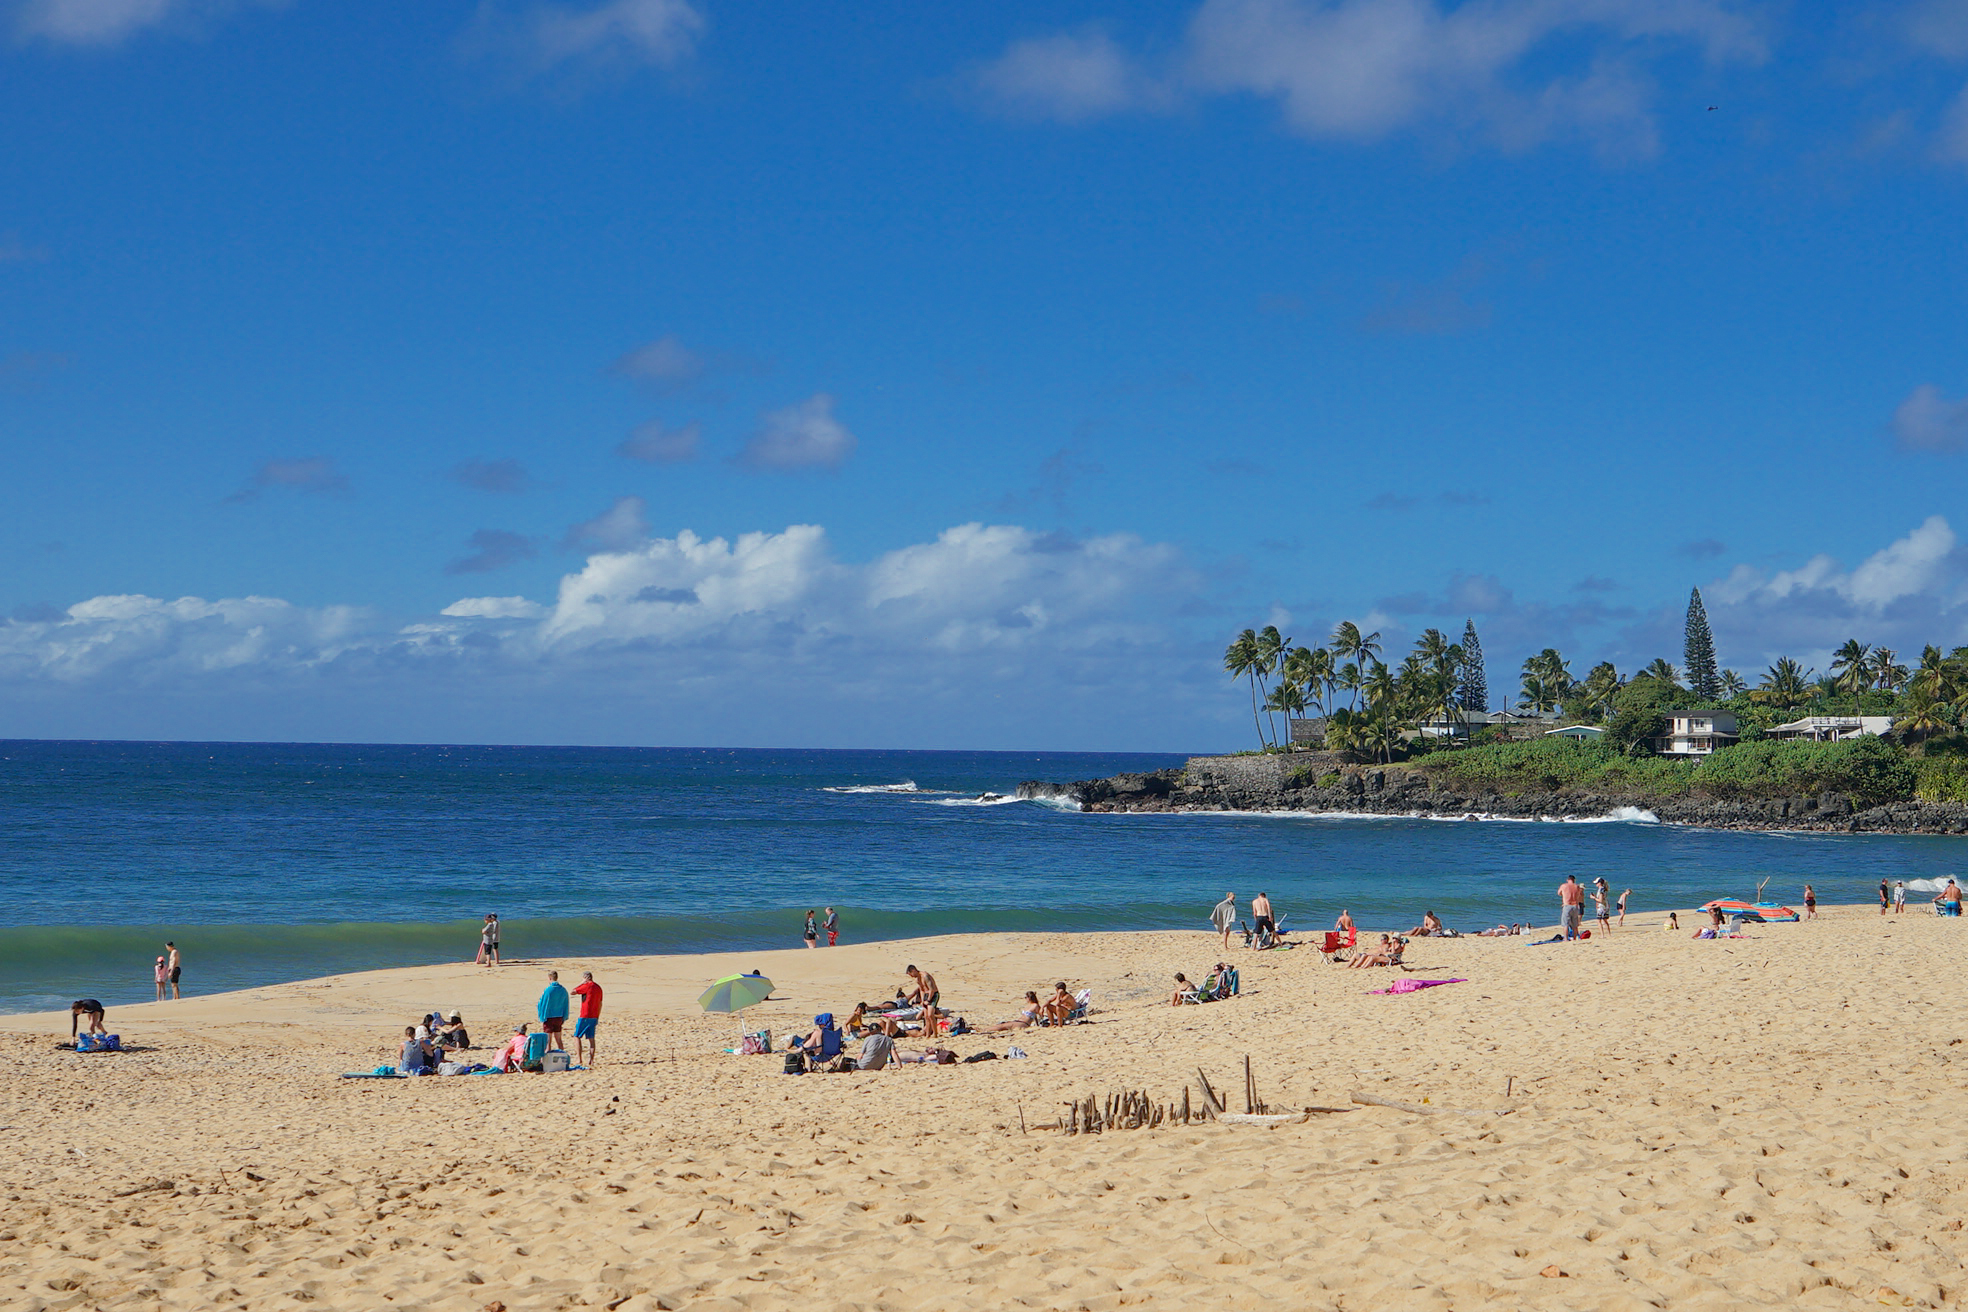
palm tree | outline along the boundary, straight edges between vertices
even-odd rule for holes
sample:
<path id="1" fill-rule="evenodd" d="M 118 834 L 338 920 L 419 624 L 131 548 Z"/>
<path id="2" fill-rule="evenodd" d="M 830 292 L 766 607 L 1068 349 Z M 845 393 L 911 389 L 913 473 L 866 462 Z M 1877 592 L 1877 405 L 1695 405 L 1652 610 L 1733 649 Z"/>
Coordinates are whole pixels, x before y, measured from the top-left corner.
<path id="1" fill-rule="evenodd" d="M 1578 685 L 1577 695 L 1581 710 L 1594 712 L 1602 718 L 1609 709 L 1612 698 L 1625 684 L 1612 662 L 1601 662 L 1593 667 L 1583 682 Z"/>
<path id="2" fill-rule="evenodd" d="M 1349 662 L 1338 666 L 1333 676 L 1333 682 L 1337 690 L 1349 692 L 1349 708 L 1357 711 L 1358 693 L 1362 685 L 1362 677 L 1360 668 L 1357 664 Z"/>
<path id="3" fill-rule="evenodd" d="M 1677 669 L 1664 658 L 1656 658 L 1639 672 L 1641 676 L 1657 680 L 1672 685 L 1678 686 Z"/>
<path id="4" fill-rule="evenodd" d="M 1951 700 L 1957 690 L 1956 665 L 1934 645 L 1928 644 L 1923 649 L 1919 665 L 1909 679 L 1909 691 L 1933 701 Z"/>
<path id="5" fill-rule="evenodd" d="M 1856 695 L 1870 686 L 1872 676 L 1870 659 L 1871 647 L 1849 638 L 1834 654 L 1831 666 L 1833 691 Z"/>
<path id="6" fill-rule="evenodd" d="M 1268 676 L 1281 667 L 1289 650 L 1290 640 L 1281 636 L 1275 625 L 1268 625 L 1256 634 L 1256 647 L 1259 660 L 1257 671 L 1260 687 L 1265 687 L 1268 695 Z M 1276 727 L 1274 723 L 1271 727 L 1271 738 L 1274 746 L 1277 741 Z"/>
<path id="7" fill-rule="evenodd" d="M 1290 721 L 1293 716 L 1302 715 L 1307 706 L 1301 687 L 1293 682 L 1282 680 L 1271 692 L 1262 705 L 1266 712 L 1277 712 L 1286 716 L 1287 743 L 1290 739 Z"/>
<path id="8" fill-rule="evenodd" d="M 1522 704 L 1539 712 L 1546 712 L 1554 709 L 1573 693 L 1574 683 L 1560 653 L 1555 648 L 1546 648 L 1537 655 L 1527 659 L 1522 668 Z"/>
<path id="9" fill-rule="evenodd" d="M 1254 723 L 1260 736 L 1260 746 L 1265 745 L 1262 722 L 1259 718 L 1259 707 L 1256 686 L 1257 668 L 1260 662 L 1258 639 L 1255 630 L 1245 629 L 1225 650 L 1224 667 L 1233 678 L 1246 677 L 1250 683 Z"/>
<path id="10" fill-rule="evenodd" d="M 1916 691 L 1903 704 L 1894 729 L 1909 745 L 1954 729 L 1957 708 L 1945 702 L 1941 702 Z"/>
<path id="11" fill-rule="evenodd" d="M 1356 623 L 1344 620 L 1335 629 L 1330 642 L 1336 660 L 1350 660 L 1363 672 L 1370 663 L 1378 664 L 1378 656 L 1380 649 L 1380 633 L 1363 634 Z"/>
<path id="12" fill-rule="evenodd" d="M 1282 686 L 1288 685 L 1299 693 L 1301 711 L 1309 704 L 1319 704 L 1322 679 L 1319 667 L 1320 657 L 1330 658 L 1323 648 L 1310 649 L 1295 647 L 1288 651 L 1280 676 Z"/>
<path id="13" fill-rule="evenodd" d="M 1793 659 L 1783 656 L 1766 671 L 1762 682 L 1749 695 L 1753 701 L 1785 709 L 1791 709 L 1809 700 L 1812 694 L 1810 674 Z"/>
<path id="14" fill-rule="evenodd" d="M 1907 667 L 1898 663 L 1896 651 L 1882 646 L 1874 649 L 1868 668 L 1872 688 L 1894 692 L 1905 684 L 1909 676 Z"/>
<path id="15" fill-rule="evenodd" d="M 1401 725 L 1397 716 L 1389 710 L 1374 713 L 1368 718 L 1363 735 L 1364 745 L 1381 756 L 1384 762 L 1391 762 L 1393 751 L 1403 741 Z"/>
<path id="16" fill-rule="evenodd" d="M 1723 699 L 1728 700 L 1739 696 L 1747 690 L 1748 685 L 1739 673 L 1731 669 L 1725 669 L 1721 671 L 1720 680 Z"/>

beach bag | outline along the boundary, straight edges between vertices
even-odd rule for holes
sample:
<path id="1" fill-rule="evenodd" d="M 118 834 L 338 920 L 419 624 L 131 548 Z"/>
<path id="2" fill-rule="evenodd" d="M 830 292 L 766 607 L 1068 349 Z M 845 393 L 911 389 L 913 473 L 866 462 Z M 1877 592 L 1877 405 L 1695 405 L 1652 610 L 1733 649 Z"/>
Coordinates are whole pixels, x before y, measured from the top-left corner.
<path id="1" fill-rule="evenodd" d="M 803 1052 L 795 1050 L 786 1052 L 784 1058 L 783 1073 L 790 1074 L 803 1074 L 805 1070 L 805 1061 Z"/>
<path id="2" fill-rule="evenodd" d="M 740 1055 L 760 1055 L 770 1051 L 767 1040 L 762 1035 L 752 1034 L 747 1034 L 742 1037 L 739 1049 Z"/>
<path id="3" fill-rule="evenodd" d="M 96 1036 L 92 1033 L 85 1032 L 79 1035 L 76 1042 L 75 1050 L 79 1053 L 83 1053 L 95 1051 L 97 1047 Z"/>
<path id="4" fill-rule="evenodd" d="M 987 1050 L 972 1055 L 963 1059 L 964 1064 L 968 1064 L 997 1059 L 997 1053 Z"/>
<path id="5" fill-rule="evenodd" d="M 940 1065 L 957 1064 L 958 1059 L 955 1053 L 946 1049 L 938 1048 L 933 1050 L 936 1064 Z"/>
<path id="6" fill-rule="evenodd" d="M 114 1052 L 121 1051 L 120 1036 L 115 1034 L 105 1034 L 98 1037 L 97 1050 Z"/>

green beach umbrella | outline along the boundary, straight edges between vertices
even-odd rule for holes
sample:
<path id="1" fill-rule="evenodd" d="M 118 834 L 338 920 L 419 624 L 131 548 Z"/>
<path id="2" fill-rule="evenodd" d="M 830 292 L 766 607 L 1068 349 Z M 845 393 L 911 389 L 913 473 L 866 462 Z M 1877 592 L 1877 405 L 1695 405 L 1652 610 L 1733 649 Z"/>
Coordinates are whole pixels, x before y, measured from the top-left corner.
<path id="1" fill-rule="evenodd" d="M 735 1013 L 765 1000 L 774 989 L 773 982 L 761 975 L 741 974 L 716 980 L 698 999 L 701 1008 L 706 1012 Z"/>

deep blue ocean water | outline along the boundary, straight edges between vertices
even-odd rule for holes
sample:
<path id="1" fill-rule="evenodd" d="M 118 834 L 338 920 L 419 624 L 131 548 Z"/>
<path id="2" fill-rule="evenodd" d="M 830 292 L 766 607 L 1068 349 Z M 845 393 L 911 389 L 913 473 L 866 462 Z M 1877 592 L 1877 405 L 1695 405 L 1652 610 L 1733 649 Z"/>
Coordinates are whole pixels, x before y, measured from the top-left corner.
<path id="1" fill-rule="evenodd" d="M 1633 889 L 1635 907 L 1686 906 L 1717 896 L 1749 896 L 1767 876 L 1771 895 L 1795 900 L 1808 879 L 1824 902 L 1870 901 L 1881 878 L 1933 878 L 1962 870 L 1963 838 L 1720 833 L 1640 823 L 1519 823 L 1233 815 L 1090 816 L 1031 802 L 977 800 L 1031 778 L 1066 780 L 1179 764 L 1181 757 L 1107 754 L 53 742 L 0 741 L 0 1012 L 47 1008 L 89 994 L 114 1004 L 151 998 L 151 962 L 169 937 L 186 953 L 188 991 L 201 993 L 360 969 L 471 958 L 484 912 L 502 915 L 506 956 L 674 952 L 798 945 L 805 910 L 835 904 L 848 941 L 974 930 L 1199 928 L 1221 893 L 1266 891 L 1295 926 L 1325 927 L 1343 906 L 1365 925 L 1408 928 L 1429 908 L 1464 930 L 1509 920 L 1555 920 L 1553 889 L 1567 871 Z"/>

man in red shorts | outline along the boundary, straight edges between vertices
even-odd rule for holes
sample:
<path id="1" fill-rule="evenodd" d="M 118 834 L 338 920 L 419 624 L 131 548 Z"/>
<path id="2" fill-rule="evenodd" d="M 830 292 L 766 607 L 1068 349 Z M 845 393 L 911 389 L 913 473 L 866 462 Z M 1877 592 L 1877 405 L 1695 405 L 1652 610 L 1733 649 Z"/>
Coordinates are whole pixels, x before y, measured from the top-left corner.
<path id="1" fill-rule="evenodd" d="M 549 982 L 541 994 L 537 1008 L 537 1015 L 543 1030 L 549 1035 L 549 1050 L 565 1050 L 560 1037 L 569 1009 L 569 992 L 559 983 L 557 971 L 548 971 Z"/>
<path id="2" fill-rule="evenodd" d="M 595 1062 L 596 1033 L 604 993 L 600 986 L 594 982 L 592 973 L 583 971 L 583 982 L 571 991 L 579 1000 L 578 1015 L 575 1022 L 573 1058 L 576 1064 L 584 1064 L 582 1043 L 586 1044 L 585 1064 L 592 1066 Z"/>

